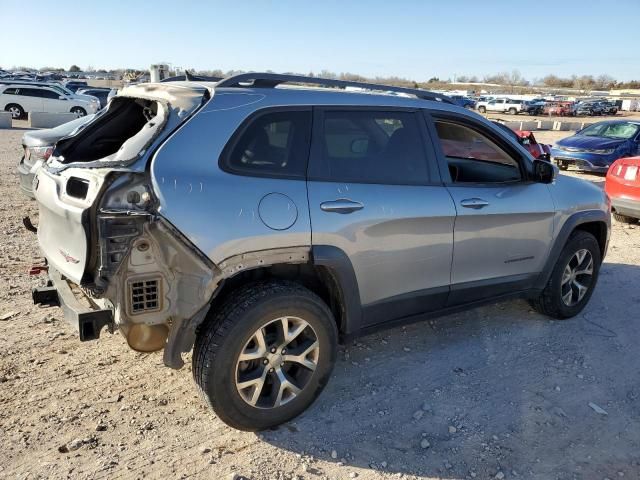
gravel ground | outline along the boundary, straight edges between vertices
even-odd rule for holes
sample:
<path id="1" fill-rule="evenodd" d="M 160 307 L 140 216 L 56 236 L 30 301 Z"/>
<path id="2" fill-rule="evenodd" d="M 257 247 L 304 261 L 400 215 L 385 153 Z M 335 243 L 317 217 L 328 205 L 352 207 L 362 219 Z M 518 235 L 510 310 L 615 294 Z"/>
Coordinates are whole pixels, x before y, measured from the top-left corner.
<path id="1" fill-rule="evenodd" d="M 0 478 L 102 478 L 321 479 L 462 478 L 591 479 L 640 478 L 640 327 L 637 314 L 640 303 L 640 229 L 614 223 L 609 250 L 595 294 L 582 315 L 567 321 L 552 321 L 533 312 L 524 300 L 498 304 L 361 338 L 341 349 L 332 380 L 317 402 L 295 421 L 259 435 L 231 430 L 212 415 L 197 395 L 188 366 L 177 372 L 163 367 L 160 354 L 140 354 L 129 349 L 121 336 L 104 333 L 100 340 L 81 344 L 57 308 L 43 309 L 31 305 L 30 289 L 39 281 L 25 273 L 38 257 L 35 237 L 22 227 L 21 218 L 28 214 L 37 219 L 36 206 L 19 192 L 15 166 L 20 154 L 19 140 L 23 130 L 0 130 L 0 278 Z M 540 133 L 539 141 L 550 141 L 563 132 Z M 603 177 L 580 175 L 601 185 Z"/>

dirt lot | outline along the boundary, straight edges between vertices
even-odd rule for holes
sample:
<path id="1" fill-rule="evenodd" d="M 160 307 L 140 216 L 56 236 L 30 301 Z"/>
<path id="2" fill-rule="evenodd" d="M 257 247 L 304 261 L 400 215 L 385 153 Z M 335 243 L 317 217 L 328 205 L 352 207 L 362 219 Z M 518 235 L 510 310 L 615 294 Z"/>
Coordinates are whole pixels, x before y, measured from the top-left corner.
<path id="1" fill-rule="evenodd" d="M 235 432 L 214 417 L 195 393 L 189 366 L 178 372 L 163 367 L 160 354 L 138 354 L 129 349 L 121 336 L 106 334 L 97 342 L 80 343 L 57 309 L 40 309 L 30 303 L 30 289 L 38 281 L 25 273 L 39 257 L 34 236 L 22 228 L 21 217 L 38 215 L 34 204 L 20 193 L 15 169 L 22 130 L 0 130 L 0 372 L 0 478 L 102 478 L 321 479 L 462 478 L 591 479 L 640 478 L 640 316 L 640 229 L 614 224 L 609 251 L 595 294 L 582 316 L 564 322 L 551 321 L 533 312 L 525 301 L 510 302 L 371 335 L 341 349 L 332 380 L 312 409 L 282 428 L 260 434 Z M 548 141 L 564 132 L 538 133 L 539 140 Z M 601 185 L 603 177 L 580 175 Z"/>

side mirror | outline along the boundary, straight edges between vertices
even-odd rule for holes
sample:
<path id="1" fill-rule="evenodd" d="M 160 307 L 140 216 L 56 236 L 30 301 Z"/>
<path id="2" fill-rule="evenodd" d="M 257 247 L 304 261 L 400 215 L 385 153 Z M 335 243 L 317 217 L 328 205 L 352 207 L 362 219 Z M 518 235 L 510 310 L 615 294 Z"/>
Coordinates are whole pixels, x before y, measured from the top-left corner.
<path id="1" fill-rule="evenodd" d="M 549 184 L 553 182 L 556 176 L 556 172 L 555 168 L 551 162 L 546 160 L 539 159 L 535 159 L 533 163 L 533 180 L 539 183 Z"/>

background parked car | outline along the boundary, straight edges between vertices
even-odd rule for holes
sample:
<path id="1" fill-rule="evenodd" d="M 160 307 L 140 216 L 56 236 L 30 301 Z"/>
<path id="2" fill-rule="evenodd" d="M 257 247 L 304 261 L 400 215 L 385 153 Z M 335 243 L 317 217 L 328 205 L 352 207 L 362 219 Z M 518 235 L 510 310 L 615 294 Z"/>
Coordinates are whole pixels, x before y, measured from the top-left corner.
<path id="1" fill-rule="evenodd" d="M 640 122 L 635 121 L 609 120 L 590 125 L 572 136 L 559 140 L 552 149 L 552 157 L 561 169 L 566 170 L 571 164 L 582 170 L 605 173 L 614 161 L 622 157 L 637 156 L 640 152 Z"/>
<path id="2" fill-rule="evenodd" d="M 598 116 L 603 114 L 604 110 L 601 105 L 597 102 L 589 101 L 582 101 L 574 104 L 573 114 L 576 116 Z"/>
<path id="3" fill-rule="evenodd" d="M 74 92 L 81 88 L 88 88 L 88 85 L 86 81 L 78 80 L 68 80 L 63 83 L 64 86 L 70 90 Z"/>
<path id="4" fill-rule="evenodd" d="M 73 98 L 63 95 L 52 87 L 34 84 L 32 85 L 0 85 L 0 109 L 11 113 L 12 118 L 20 118 L 29 112 L 74 113 L 79 116 L 95 113 L 99 108 L 99 101 L 95 101 Z"/>
<path id="5" fill-rule="evenodd" d="M 112 89 L 108 88 L 81 88 L 76 91 L 77 94 L 80 94 L 92 96 L 98 99 L 100 103 L 101 108 L 104 108 L 107 104 L 110 97 L 112 93 Z"/>
<path id="6" fill-rule="evenodd" d="M 10 85 L 35 86 L 49 87 L 53 89 L 70 100 L 82 100 L 92 102 L 96 104 L 96 107 L 100 108 L 100 100 L 94 96 L 73 92 L 58 82 L 43 82 L 21 81 L 14 81 L 1 79 L 0 82 L 1 85 Z"/>
<path id="7" fill-rule="evenodd" d="M 554 101 L 552 102 L 547 102 L 543 110 L 543 114 L 553 116 L 574 116 L 574 102 L 564 101 Z"/>
<path id="8" fill-rule="evenodd" d="M 18 165 L 18 172 L 20 180 L 20 186 L 23 192 L 29 197 L 34 198 L 32 187 L 34 174 L 40 164 L 48 159 L 52 153 L 56 142 L 62 138 L 78 131 L 96 116 L 91 114 L 63 124 L 55 128 L 29 131 L 22 136 L 23 155 Z"/>
<path id="9" fill-rule="evenodd" d="M 526 149 L 529 151 L 534 158 L 550 161 L 551 155 L 551 145 L 538 143 L 532 131 L 513 130 L 503 123 L 496 121 L 492 122 L 510 135 L 509 136 L 515 140 Z"/>
<path id="10" fill-rule="evenodd" d="M 459 105 L 465 108 L 471 109 L 475 109 L 476 105 L 475 101 L 467 97 L 460 95 L 450 95 L 449 97 L 453 100 Z"/>
<path id="11" fill-rule="evenodd" d="M 621 158 L 613 163 L 607 174 L 605 185 L 605 189 L 611 200 L 612 210 L 616 220 L 627 223 L 636 223 L 640 217 L 640 157 Z"/>
<path id="12" fill-rule="evenodd" d="M 517 100 L 505 98 L 499 98 L 484 102 L 478 102 L 477 109 L 480 113 L 492 112 L 496 112 L 514 114 L 514 115 L 522 112 L 526 112 L 526 102 L 523 100 Z"/>

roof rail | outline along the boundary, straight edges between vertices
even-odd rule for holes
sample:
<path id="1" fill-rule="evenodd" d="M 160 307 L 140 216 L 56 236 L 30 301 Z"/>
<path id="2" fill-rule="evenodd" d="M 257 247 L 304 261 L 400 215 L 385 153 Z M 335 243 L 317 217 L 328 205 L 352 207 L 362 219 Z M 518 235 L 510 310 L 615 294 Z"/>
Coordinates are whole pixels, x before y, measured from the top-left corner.
<path id="1" fill-rule="evenodd" d="M 289 83 L 307 84 L 341 88 L 350 87 L 360 88 L 373 91 L 403 93 L 415 96 L 420 99 L 438 101 L 454 105 L 458 104 L 447 96 L 425 90 L 362 82 L 304 76 L 300 75 L 267 73 L 244 73 L 225 78 L 217 83 L 216 87 L 243 87 L 266 88 L 273 88 L 280 84 Z"/>

